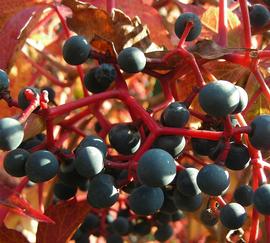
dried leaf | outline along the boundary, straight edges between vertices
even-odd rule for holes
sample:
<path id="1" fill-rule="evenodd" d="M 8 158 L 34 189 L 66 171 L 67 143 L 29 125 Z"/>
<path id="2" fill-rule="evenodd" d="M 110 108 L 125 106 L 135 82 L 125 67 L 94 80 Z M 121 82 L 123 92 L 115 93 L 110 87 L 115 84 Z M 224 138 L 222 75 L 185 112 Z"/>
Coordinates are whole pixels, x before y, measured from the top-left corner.
<path id="1" fill-rule="evenodd" d="M 201 57 L 205 59 L 217 59 L 227 54 L 231 54 L 233 51 L 229 49 L 223 48 L 216 43 L 210 40 L 203 40 L 198 42 L 188 50 L 192 52 L 192 53 Z"/>
<path id="2" fill-rule="evenodd" d="M 23 235 L 23 234 L 15 230 L 6 228 L 3 224 L 0 228 L 0 243 L 28 243 L 28 241 Z"/>
<path id="3" fill-rule="evenodd" d="M 146 25 L 150 32 L 150 39 L 155 43 L 160 46 L 164 46 L 169 49 L 173 48 L 173 46 L 170 39 L 169 34 L 164 25 L 161 17 L 158 11 L 144 1 L 140 0 L 116 0 L 116 5 L 115 3 L 116 8 L 120 9 L 127 15 L 131 18 L 139 17 L 144 25 Z M 99 8 L 106 10 L 106 0 L 84 0 L 81 2 L 86 2 L 91 4 Z"/>
<path id="4" fill-rule="evenodd" d="M 63 4 L 67 6 L 71 9 L 73 13 L 72 18 L 68 18 L 67 22 L 70 28 L 77 33 L 85 36 L 88 40 L 92 40 L 96 35 L 108 41 L 113 43 L 115 48 L 118 53 L 125 47 L 136 46 L 141 49 L 145 52 L 162 49 L 150 41 L 149 31 L 145 25 L 144 27 L 138 17 L 131 19 L 120 10 L 116 9 L 113 10 L 112 15 L 108 14 L 105 10 L 101 9 L 94 8 L 94 7 L 84 3 L 71 1 L 72 0 L 64 0 Z"/>
<path id="5" fill-rule="evenodd" d="M 25 200 L 18 194 L 1 182 L 0 184 L 1 188 L 0 193 L 0 206 L 8 208 L 11 211 L 20 215 L 27 216 L 31 217 L 39 221 L 49 223 L 53 223 L 53 221 L 48 217 L 41 212 L 38 211 L 33 208 L 30 203 Z"/>
<path id="6" fill-rule="evenodd" d="M 97 48 L 95 49 L 100 50 L 106 53 L 107 52 L 111 55 L 109 56 L 116 57 L 117 55 L 117 53 L 114 47 L 114 45 L 113 43 L 106 40 L 98 36 L 95 36 L 91 41 L 90 43 L 92 47 Z"/>
<path id="7" fill-rule="evenodd" d="M 37 234 L 37 243 L 46 243 L 50 242 L 59 243 L 63 243 L 70 239 L 74 232 L 78 227 L 89 212 L 90 208 L 89 204 L 85 201 L 78 202 L 76 199 L 72 199 L 72 200 L 59 203 L 60 204 L 50 206 L 46 211 L 46 215 L 54 220 L 56 224 L 52 225 L 41 223 L 39 224 Z"/>

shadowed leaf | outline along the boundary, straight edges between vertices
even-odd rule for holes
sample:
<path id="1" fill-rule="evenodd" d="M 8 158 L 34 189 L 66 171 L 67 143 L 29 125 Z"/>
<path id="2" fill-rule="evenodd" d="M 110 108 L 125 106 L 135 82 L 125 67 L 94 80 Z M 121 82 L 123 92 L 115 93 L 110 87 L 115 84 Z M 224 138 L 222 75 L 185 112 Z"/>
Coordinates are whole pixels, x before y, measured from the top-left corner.
<path id="1" fill-rule="evenodd" d="M 54 220 L 56 224 L 55 225 L 51 225 L 43 223 L 39 223 L 37 234 L 37 243 L 46 243 L 50 242 L 59 243 L 63 243 L 70 239 L 75 231 L 89 212 L 90 208 L 89 204 L 85 201 L 80 201 L 79 203 L 76 199 L 72 199 L 72 200 L 60 203 L 56 205 L 53 205 L 48 208 L 45 213 L 46 215 Z"/>
<path id="2" fill-rule="evenodd" d="M 75 2 L 70 0 L 64 0 L 62 3 L 71 9 L 73 13 L 71 18 L 67 18 L 67 22 L 70 28 L 75 32 L 86 37 L 90 41 L 97 35 L 103 39 L 113 43 L 115 48 L 117 52 L 120 52 L 123 48 L 131 46 L 135 46 L 146 52 L 163 49 L 152 42 L 149 35 L 149 31 L 147 27 L 142 24 L 140 19 L 137 17 L 132 18 L 132 19 L 120 10 L 114 9 L 111 15 L 106 11 L 102 9 L 98 9 L 88 4 L 79 2 Z"/>
<path id="3" fill-rule="evenodd" d="M 30 203 L 23 199 L 19 194 L 15 192 L 10 188 L 5 185 L 1 181 L 0 200 L 0 206 L 8 208 L 8 210 L 23 216 L 28 216 L 40 221 L 48 223 L 52 223 L 53 221 L 48 217 L 41 212 L 38 211 L 33 208 Z"/>
<path id="4" fill-rule="evenodd" d="M 240 84 L 246 82 L 247 79 L 250 73 L 250 72 L 247 68 L 243 67 L 240 65 L 228 62 L 216 60 L 204 64 L 204 67 L 219 80 L 226 80 L 231 82 L 235 84 Z"/>
<path id="5" fill-rule="evenodd" d="M 223 48 L 214 42 L 210 40 L 204 40 L 197 42 L 195 45 L 188 49 L 194 54 L 197 55 L 205 59 L 216 59 L 221 57 L 226 54 L 230 54 L 234 51 L 224 48 Z"/>
<path id="6" fill-rule="evenodd" d="M 90 43 L 92 47 L 93 47 L 104 52 L 107 52 L 111 55 L 109 56 L 116 57 L 117 55 L 117 53 L 114 47 L 114 45 L 113 43 L 106 40 L 98 36 L 95 36 L 91 41 Z"/>
<path id="7" fill-rule="evenodd" d="M 6 228 L 3 224 L 0 228 L 0 242 L 3 243 L 28 243 L 28 240 L 19 232 L 15 230 Z"/>
<path id="8" fill-rule="evenodd" d="M 166 29 L 163 23 L 162 19 L 160 15 L 156 9 L 150 6 L 145 1 L 139 0 L 116 0 L 116 8 L 120 9 L 127 15 L 131 18 L 138 16 L 141 20 L 143 25 L 146 25 L 150 32 L 150 36 L 151 40 L 157 44 L 157 45 L 164 46 L 169 49 L 173 47 L 169 37 L 168 31 Z M 106 10 L 106 0 L 82 0 L 81 2 L 89 3 L 99 8 Z"/>

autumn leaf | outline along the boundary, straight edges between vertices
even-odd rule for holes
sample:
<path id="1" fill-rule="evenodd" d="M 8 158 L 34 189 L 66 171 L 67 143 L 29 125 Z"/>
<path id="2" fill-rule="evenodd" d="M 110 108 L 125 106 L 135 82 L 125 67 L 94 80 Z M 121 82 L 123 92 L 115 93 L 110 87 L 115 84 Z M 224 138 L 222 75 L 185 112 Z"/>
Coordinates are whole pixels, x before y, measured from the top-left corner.
<path id="1" fill-rule="evenodd" d="M 217 59 L 223 56 L 223 55 L 230 54 L 234 51 L 231 50 L 226 48 L 223 48 L 216 43 L 210 40 L 204 40 L 197 42 L 195 45 L 190 48 L 189 47 L 189 51 L 205 59 Z"/>
<path id="2" fill-rule="evenodd" d="M 143 25 L 146 25 L 150 32 L 150 39 L 155 43 L 160 46 L 164 46 L 168 49 L 172 49 L 173 47 L 170 39 L 169 34 L 164 25 L 161 17 L 159 13 L 156 9 L 152 7 L 144 1 L 140 0 L 116 0 L 115 3 L 116 8 L 121 10 L 127 15 L 131 18 L 139 17 Z M 82 0 L 81 2 L 89 3 L 101 9 L 106 10 L 106 0 Z"/>
<path id="3" fill-rule="evenodd" d="M 255 101 L 246 114 L 245 118 L 246 118 L 248 122 L 252 120 L 257 116 L 265 114 L 270 114 L 270 107 L 269 103 L 262 92 L 258 91 L 260 90 L 260 86 L 255 77 L 252 73 L 251 73 L 247 80 L 245 87 L 246 92 L 247 91 L 250 100 L 250 98 L 255 94 L 258 92 L 260 92 L 260 93 Z M 270 78 L 266 79 L 269 83 L 269 79 Z"/>
<path id="4" fill-rule="evenodd" d="M 90 43 L 92 47 L 93 47 L 98 50 L 106 50 L 106 52 L 110 54 L 111 57 L 115 57 L 117 56 L 117 52 L 116 51 L 113 43 L 102 38 L 98 36 L 95 36 L 91 41 Z"/>
<path id="5" fill-rule="evenodd" d="M 1 48 L 0 63 L 0 68 L 8 72 L 16 61 L 20 67 L 23 63 L 26 68 L 25 62 L 17 62 L 20 58 L 19 52 L 24 44 L 27 37 L 30 33 L 39 19 L 43 11 L 47 6 L 39 4 L 38 1 L 20 1 L 13 0 L 9 1 L 0 1 L 0 14 L 1 12 L 0 21 L 1 28 L 0 33 L 0 44 Z M 11 80 L 10 87 L 12 97 L 17 97 L 19 90 L 26 85 L 27 80 L 26 79 L 18 81 L 18 75 L 17 73 L 16 78 L 11 75 L 10 80 Z M 11 116 L 17 113 L 17 109 L 8 107 L 3 101 L 0 104 L 1 113 L 1 117 Z M 22 68 L 18 68 L 18 72 L 22 72 Z M 30 70 L 29 67 L 27 73 L 31 72 L 31 68 Z"/>
<path id="6" fill-rule="evenodd" d="M 219 80 L 226 80 L 231 82 L 235 84 L 237 83 L 238 84 L 245 83 L 250 73 L 249 69 L 246 68 L 242 66 L 241 65 L 223 61 L 224 60 L 216 60 L 205 63 L 203 66 L 205 68 L 213 75 Z"/>
<path id="7" fill-rule="evenodd" d="M 209 7 L 202 15 L 201 20 L 202 24 L 206 26 L 208 28 L 217 33 L 218 31 L 218 24 L 219 12 L 219 8 L 217 7 Z M 235 14 L 230 10 L 228 8 L 227 12 L 228 16 L 228 30 L 234 29 L 235 28 L 241 24 L 240 20 L 239 19 L 236 14 Z"/>
<path id="8" fill-rule="evenodd" d="M 201 71 L 204 78 L 205 82 L 209 82 L 215 80 L 215 79 L 220 80 L 226 80 L 231 82 L 235 84 L 238 83 L 245 83 L 250 73 L 250 71 L 240 65 L 227 62 L 220 60 L 212 60 L 202 64 L 203 68 Z M 173 87 L 171 88 L 174 89 L 177 95 L 177 100 L 182 101 L 188 96 L 186 95 L 191 93 L 193 89 L 197 85 L 195 76 L 193 70 L 188 69 L 182 76 L 177 79 L 176 84 L 172 83 Z M 192 104 L 192 108 L 197 111 L 203 112 L 199 104 L 197 96 Z M 192 123 L 197 120 L 191 120 Z"/>
<path id="9" fill-rule="evenodd" d="M 228 34 L 228 47 L 235 47 L 233 48 L 242 47 L 243 45 L 243 34 L 239 34 L 239 33 L 243 33 L 243 28 L 240 21 L 238 17 L 235 13 L 228 9 L 227 8 L 228 24 L 228 28 L 227 26 Z M 203 13 L 201 17 L 201 21 L 204 26 L 210 30 L 215 33 L 218 33 L 218 26 L 219 12 L 219 8 L 217 7 L 212 7 L 214 6 L 210 7 Z"/>
<path id="10" fill-rule="evenodd" d="M 51 225 L 43 223 L 39 223 L 37 234 L 37 243 L 46 243 L 50 242 L 59 243 L 63 243 L 72 237 L 72 235 L 74 232 L 83 221 L 84 218 L 86 217 L 90 210 L 90 207 L 87 201 L 77 201 L 76 199 L 72 199 L 72 200 L 59 203 L 60 204 L 50 206 L 46 211 L 45 214 L 49 217 L 55 221 L 56 225 Z"/>
<path id="11" fill-rule="evenodd" d="M 12 0 L 8 1 L 4 0 L 0 0 L 0 14 L 1 12 L 0 19 L 0 29 L 2 29 L 5 23 L 18 13 L 25 9 L 26 9 L 33 6 L 40 5 L 48 4 L 52 2 L 52 0 Z"/>
<path id="12" fill-rule="evenodd" d="M 23 234 L 15 230 L 6 228 L 3 224 L 0 228 L 0 243 L 29 243 L 27 239 L 23 236 Z"/>
<path id="13" fill-rule="evenodd" d="M 67 23 L 70 29 L 79 34 L 84 36 L 90 41 L 96 36 L 113 43 L 115 50 L 119 53 L 123 48 L 131 46 L 135 46 L 139 48 L 145 52 L 156 50 L 162 50 L 162 48 L 153 43 L 149 35 L 149 31 L 147 27 L 142 24 L 140 19 L 136 17 L 132 19 L 120 10 L 116 9 L 113 10 L 112 14 L 110 14 L 105 10 L 96 8 L 87 4 L 80 3 L 76 1 L 64 0 L 63 4 L 67 6 L 71 9 L 73 13 L 71 18 L 67 18 Z M 102 51 L 107 51 L 103 49 Z"/>
<path id="14" fill-rule="evenodd" d="M 24 9 L 13 16 L 2 26 L 0 33 L 0 43 L 1 49 L 0 64 L 0 68 L 7 70 L 12 66 L 12 60 L 25 42 L 26 38 L 31 31 L 33 27 L 34 27 L 43 11 L 47 7 L 46 5 L 42 6 L 38 5 L 39 6 L 34 6 Z"/>
<path id="15" fill-rule="evenodd" d="M 0 206 L 3 207 L 7 208 L 8 210 L 23 216 L 28 216 L 40 221 L 48 223 L 52 223 L 53 221 L 48 217 L 41 212 L 38 211 L 33 208 L 30 203 L 25 200 L 21 197 L 19 193 L 15 192 L 10 188 L 5 185 L 4 182 L 0 182 L 1 189 L 0 192 Z"/>

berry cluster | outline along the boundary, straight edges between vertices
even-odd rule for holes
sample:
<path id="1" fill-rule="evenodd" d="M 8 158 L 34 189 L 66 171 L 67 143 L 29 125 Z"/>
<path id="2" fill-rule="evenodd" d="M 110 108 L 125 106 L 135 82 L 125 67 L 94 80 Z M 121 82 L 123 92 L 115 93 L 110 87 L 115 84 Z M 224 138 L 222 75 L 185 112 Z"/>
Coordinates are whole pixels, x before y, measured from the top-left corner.
<path id="1" fill-rule="evenodd" d="M 85 97 L 59 106 L 54 102 L 56 94 L 52 88 L 46 87 L 40 90 L 35 87 L 27 87 L 21 90 L 16 101 L 10 97 L 8 75 L 0 69 L 0 96 L 10 105 L 16 106 L 22 110 L 21 116 L 14 118 L 8 117 L 0 119 L 0 149 L 8 152 L 4 159 L 4 167 L 7 173 L 15 177 L 27 177 L 31 182 L 42 183 L 55 178 L 54 189 L 55 203 L 73 198 L 80 193 L 84 193 L 92 211 L 84 220 L 73 236 L 75 242 L 87 242 L 90 234 L 106 237 L 107 242 L 123 242 L 123 237 L 132 234 L 143 236 L 149 234 L 155 226 L 154 238 L 162 242 L 168 240 L 173 234 L 171 223 L 183 219 L 185 212 L 194 212 L 200 210 L 200 220 L 205 226 L 212 227 L 220 221 L 223 226 L 230 230 L 237 230 L 245 224 L 248 216 L 245 207 L 253 205 L 254 211 L 264 215 L 270 215 L 270 186 L 267 182 L 264 170 L 269 169 L 270 165 L 263 160 L 261 151 L 270 150 L 270 114 L 258 115 L 248 126 L 241 114 L 249 105 L 248 93 L 242 87 L 235 85 L 228 80 L 218 80 L 205 84 L 195 57 L 182 46 L 187 41 L 194 41 L 201 33 L 202 25 L 198 16 L 193 13 L 182 13 L 175 22 L 175 35 L 180 38 L 178 47 L 168 53 L 157 62 L 148 57 L 137 47 L 127 47 L 118 54 L 117 59 L 95 51 L 83 36 L 77 35 L 68 38 L 63 45 L 62 53 L 65 61 L 71 65 L 80 65 L 91 59 L 98 59 L 99 65 L 87 71 L 82 82 L 83 88 L 87 91 Z M 197 78 L 197 86 L 192 94 L 186 94 L 186 99 L 179 101 L 173 94 L 167 75 L 156 71 L 158 65 L 166 66 L 173 55 L 178 55 L 189 63 Z M 125 74 L 131 75 L 142 72 L 159 78 L 165 101 L 148 110 L 144 109 L 138 101 L 130 95 L 128 86 L 124 78 Z M 132 118 L 131 122 L 111 124 L 100 111 L 101 103 L 112 98 L 117 99 L 124 103 Z M 230 171 L 242 171 L 251 166 L 257 179 L 253 178 L 253 187 L 244 183 L 235 189 L 232 199 L 227 193 L 230 189 Z M 46 132 L 24 141 L 24 125 L 32 112 L 46 121 Z M 265 5 L 257 4 L 249 8 L 250 25 L 255 28 L 262 28 L 269 22 L 270 14 Z M 67 130 L 84 137 L 69 150 L 61 145 L 69 136 L 54 136 L 54 125 L 62 126 L 63 132 Z M 88 134 L 73 125 L 77 120 L 84 120 L 90 112 L 97 118 L 96 134 Z M 191 116 L 201 119 L 200 127 L 196 130 L 188 127 Z M 236 55 L 227 56 L 229 61 L 250 60 L 248 55 Z M 192 103 L 197 95 L 202 113 L 192 110 Z M 69 116 L 63 120 L 54 120 L 70 112 Z M 189 158 L 188 163 L 183 163 L 183 158 Z M 86 106 L 86 110 L 74 111 Z M 110 212 L 116 212 L 117 216 L 113 217 Z M 173 75 L 177 76 L 177 65 Z M 268 93 L 267 88 L 262 88 L 263 92 Z"/>

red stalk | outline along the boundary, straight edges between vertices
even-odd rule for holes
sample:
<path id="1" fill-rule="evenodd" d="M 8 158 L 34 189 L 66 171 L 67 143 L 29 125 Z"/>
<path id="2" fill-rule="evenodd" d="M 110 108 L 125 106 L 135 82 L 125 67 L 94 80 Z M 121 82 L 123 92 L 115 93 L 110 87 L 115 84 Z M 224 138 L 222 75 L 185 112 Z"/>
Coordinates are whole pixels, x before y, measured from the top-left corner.
<path id="1" fill-rule="evenodd" d="M 177 48 L 183 48 L 183 46 L 185 42 L 187 37 L 193 26 L 193 22 L 192 21 L 188 21 L 190 22 L 187 22 L 185 29 L 179 41 Z"/>
<path id="2" fill-rule="evenodd" d="M 251 30 L 249 14 L 247 3 L 247 1 L 245 0 L 239 0 L 240 7 L 242 15 L 242 20 L 243 28 L 245 39 L 245 48 L 250 49 L 252 45 L 251 44 Z"/>
<path id="3" fill-rule="evenodd" d="M 116 1 L 114 0 L 107 0 L 107 12 L 110 13 L 112 12 L 112 9 L 116 7 Z"/>
<path id="4" fill-rule="evenodd" d="M 65 33 L 66 37 L 69 38 L 71 37 L 71 34 L 67 25 L 66 21 L 57 7 L 56 5 L 54 8 L 56 12 L 61 23 Z M 82 67 L 82 65 L 79 65 L 75 68 L 77 68 L 77 71 L 80 78 L 83 90 L 84 96 L 87 97 L 88 95 L 88 91 L 84 85 L 84 75 Z"/>
<path id="5" fill-rule="evenodd" d="M 227 32 L 228 24 L 227 7 L 227 0 L 220 0 L 219 3 L 219 13 L 218 30 L 218 40 L 217 42 L 220 46 L 225 47 L 227 46 Z"/>

